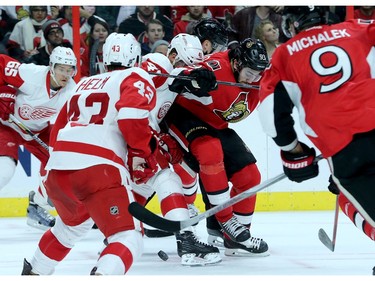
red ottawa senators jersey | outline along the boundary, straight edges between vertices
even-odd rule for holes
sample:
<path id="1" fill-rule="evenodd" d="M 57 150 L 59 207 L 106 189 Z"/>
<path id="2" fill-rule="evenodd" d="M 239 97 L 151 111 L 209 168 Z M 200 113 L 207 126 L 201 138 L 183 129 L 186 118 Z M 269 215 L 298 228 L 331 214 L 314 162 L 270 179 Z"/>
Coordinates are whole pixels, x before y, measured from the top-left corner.
<path id="1" fill-rule="evenodd" d="M 203 121 L 217 129 L 223 129 L 228 127 L 228 123 L 234 123 L 242 120 L 249 116 L 251 112 L 255 109 L 259 101 L 258 90 L 254 89 L 242 88 L 234 86 L 219 84 L 216 90 L 209 92 L 209 97 L 198 97 L 190 93 L 185 93 L 178 95 L 175 102 L 181 105 Z M 206 57 L 204 61 L 199 65 L 213 71 L 216 77 L 217 81 L 226 81 L 236 83 L 236 80 L 232 70 L 228 54 L 229 50 L 224 52 L 220 52 Z M 257 85 L 255 82 L 253 85 Z"/>
<path id="2" fill-rule="evenodd" d="M 324 157 L 330 157 L 345 147 L 351 141 L 354 134 L 370 131 L 375 128 L 375 56 L 375 24 L 368 21 L 358 20 L 350 20 L 339 24 L 316 26 L 299 33 L 284 44 L 280 45 L 273 54 L 270 67 L 266 70 L 260 83 L 260 96 L 259 115 L 264 131 L 281 147 L 288 147 L 295 139 L 291 122 L 285 122 L 286 115 L 290 116 L 290 106 L 282 102 L 289 97 L 298 111 L 301 128 L 307 136 L 322 153 Z M 287 91 L 280 91 L 280 83 Z M 284 98 L 280 98 L 283 92 Z"/>

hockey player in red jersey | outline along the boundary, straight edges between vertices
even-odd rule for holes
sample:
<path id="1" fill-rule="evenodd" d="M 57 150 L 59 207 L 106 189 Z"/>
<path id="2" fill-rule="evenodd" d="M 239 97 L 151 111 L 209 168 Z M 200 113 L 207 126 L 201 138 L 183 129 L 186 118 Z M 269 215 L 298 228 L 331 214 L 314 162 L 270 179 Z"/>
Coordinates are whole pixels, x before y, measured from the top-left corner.
<path id="1" fill-rule="evenodd" d="M 161 131 L 162 121 L 176 97 L 177 93 L 170 91 L 168 87 L 168 77 L 155 75 L 151 75 L 155 85 L 157 96 L 155 108 L 150 112 L 150 125 L 153 129 L 155 137 L 158 141 L 165 159 L 163 169 L 157 173 L 144 184 L 140 185 L 132 184 L 138 202 L 144 204 L 151 197 L 153 192 L 157 194 L 163 216 L 172 220 L 184 220 L 189 219 L 189 212 L 188 207 L 185 201 L 180 174 L 182 179 L 186 179 L 186 175 L 180 173 L 183 171 L 182 158 L 182 151 L 177 142 L 169 135 Z M 181 258 L 181 264 L 191 266 L 215 264 L 221 261 L 219 249 L 210 245 L 204 243 L 196 236 L 191 226 L 176 233 L 177 249 L 178 254 Z M 180 49 L 181 45 L 175 44 L 176 38 L 179 43 L 184 42 L 184 48 L 190 56 L 190 60 L 196 62 L 203 60 L 203 52 L 197 37 L 189 34 L 178 34 L 171 42 L 172 48 Z M 169 74 L 174 68 L 167 57 L 158 53 L 144 56 L 142 66 L 148 73 L 163 74 Z M 170 168 L 169 164 L 175 167 L 182 167 L 179 171 L 179 175 Z M 182 36 L 184 40 L 179 40 Z"/>
<path id="2" fill-rule="evenodd" d="M 270 68 L 265 71 L 261 84 L 259 114 L 264 131 L 271 137 L 280 148 L 284 172 L 291 181 L 301 182 L 317 176 L 320 168 L 314 161 L 316 151 L 300 141 L 293 127 L 294 121 L 291 115 L 293 107 L 297 108 L 302 129 L 306 135 L 327 160 L 332 174 L 332 178 L 338 189 L 341 210 L 351 219 L 354 224 L 373 240 L 375 240 L 375 206 L 373 202 L 375 195 L 375 121 L 373 117 L 375 113 L 374 47 L 375 43 L 375 25 L 372 21 L 350 20 L 328 26 L 328 6 L 294 6 L 285 8 L 284 12 L 289 14 L 289 24 L 286 29 L 290 28 L 296 31 L 296 35 L 275 50 Z"/>
<path id="3" fill-rule="evenodd" d="M 0 189 L 9 183 L 15 172 L 18 156 L 18 148 L 21 144 L 41 162 L 40 175 L 45 176 L 44 168 L 49 156 L 48 151 L 37 142 L 26 132 L 9 119 L 10 113 L 33 133 L 48 145 L 51 124 L 68 98 L 75 83 L 72 78 L 76 72 L 76 59 L 73 52 L 70 48 L 56 47 L 51 54 L 49 66 L 38 66 L 34 64 L 22 64 L 12 58 L 5 55 L 0 55 L 0 83 L 1 87 L 0 100 L 0 175 Z M 41 183 L 37 192 L 31 191 L 29 195 L 29 205 L 27 209 L 27 223 L 31 226 L 46 230 L 55 223 L 55 219 L 43 207 L 48 207 L 47 198 L 44 187 Z"/>
<path id="4" fill-rule="evenodd" d="M 23 275 L 37 274 L 42 275 L 52 274 L 56 266 L 63 260 L 73 247 L 92 227 L 94 222 L 109 242 L 101 253 L 96 264 L 91 271 L 91 275 L 122 275 L 129 271 L 132 265 L 141 255 L 143 250 L 142 225 L 129 214 L 127 205 L 134 200 L 129 183 L 129 178 L 138 183 L 147 182 L 160 168 L 156 158 L 157 146 L 149 126 L 149 115 L 156 102 L 156 96 L 154 84 L 146 71 L 136 66 L 140 63 L 141 55 L 140 45 L 132 35 L 112 33 L 107 39 L 103 47 L 103 62 L 108 72 L 82 79 L 73 90 L 71 97 L 60 112 L 51 133 L 50 144 L 52 148 L 50 157 L 46 167 L 48 173 L 45 185 L 48 193 L 59 215 L 54 226 L 42 235 L 33 258 L 28 261 L 24 260 Z"/>
<path id="5" fill-rule="evenodd" d="M 182 94 L 178 95 L 166 118 L 171 132 L 178 140 L 181 146 L 189 152 L 196 164 L 196 169 L 207 193 L 209 201 L 212 206 L 218 205 L 226 201 L 230 198 L 260 183 L 260 173 L 256 165 L 256 160 L 250 151 L 236 132 L 228 127 L 228 123 L 242 121 L 253 111 L 258 104 L 258 94 L 256 90 L 224 85 L 212 85 L 211 91 L 207 91 L 200 88 L 200 83 L 210 83 L 212 78 L 198 76 L 197 81 L 182 79 L 174 79 L 170 86 L 171 90 Z M 263 43 L 247 39 L 237 48 L 229 51 L 217 53 L 209 56 L 201 63 L 192 68 L 180 69 L 174 69 L 175 73 L 181 76 L 188 75 L 193 78 L 196 74 L 197 69 L 204 68 L 213 72 L 217 80 L 253 84 L 260 80 L 262 72 L 268 64 L 268 58 Z M 246 255 L 263 256 L 268 255 L 268 247 L 265 241 L 251 236 L 249 229 L 255 206 L 255 196 L 240 202 L 217 213 L 216 217 L 224 233 L 225 255 L 235 255 L 242 254 Z M 229 188 L 230 181 L 234 187 Z"/>

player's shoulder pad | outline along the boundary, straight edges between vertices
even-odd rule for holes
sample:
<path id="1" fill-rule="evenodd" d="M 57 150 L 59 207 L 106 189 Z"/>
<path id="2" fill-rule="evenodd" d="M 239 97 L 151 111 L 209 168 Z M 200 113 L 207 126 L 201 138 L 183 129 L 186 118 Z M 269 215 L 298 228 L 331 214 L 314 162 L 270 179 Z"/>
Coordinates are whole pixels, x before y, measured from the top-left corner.
<path id="1" fill-rule="evenodd" d="M 148 60 L 152 62 L 157 64 L 163 68 L 169 73 L 173 70 L 173 67 L 170 61 L 165 55 L 158 53 L 151 53 L 142 57 L 142 61 L 144 62 L 144 61 Z"/>

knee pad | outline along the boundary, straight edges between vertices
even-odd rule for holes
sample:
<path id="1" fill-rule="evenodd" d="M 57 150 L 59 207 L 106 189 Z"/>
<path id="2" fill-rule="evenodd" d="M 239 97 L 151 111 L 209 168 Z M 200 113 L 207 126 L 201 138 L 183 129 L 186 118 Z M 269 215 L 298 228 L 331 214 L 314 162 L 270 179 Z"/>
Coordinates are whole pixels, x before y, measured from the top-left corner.
<path id="1" fill-rule="evenodd" d="M 169 169 L 164 169 L 158 174 L 153 184 L 153 188 L 158 196 L 159 201 L 161 201 L 165 198 L 172 194 L 176 193 L 183 194 L 182 185 L 182 184 L 181 180 L 177 174 Z"/>
<path id="2" fill-rule="evenodd" d="M 12 178 L 15 172 L 16 168 L 16 163 L 14 159 L 10 157 L 6 156 L 0 156 L 0 172 L 1 170 L 0 177 L 0 190 L 8 184 Z"/>
<path id="3" fill-rule="evenodd" d="M 216 138 L 209 136 L 205 136 L 197 138 L 193 141 L 190 147 L 191 152 L 195 156 L 199 163 L 201 173 L 204 173 L 209 175 L 216 174 L 224 170 L 224 156 L 222 146 L 220 140 Z"/>
<path id="4" fill-rule="evenodd" d="M 77 242 L 83 238 L 92 227 L 94 225 L 94 221 L 90 218 L 82 223 L 78 225 L 74 226 L 69 226 L 64 224 L 59 216 L 56 219 L 55 225 L 51 228 L 51 231 L 60 243 L 64 246 L 68 248 L 73 248 L 76 242 Z"/>

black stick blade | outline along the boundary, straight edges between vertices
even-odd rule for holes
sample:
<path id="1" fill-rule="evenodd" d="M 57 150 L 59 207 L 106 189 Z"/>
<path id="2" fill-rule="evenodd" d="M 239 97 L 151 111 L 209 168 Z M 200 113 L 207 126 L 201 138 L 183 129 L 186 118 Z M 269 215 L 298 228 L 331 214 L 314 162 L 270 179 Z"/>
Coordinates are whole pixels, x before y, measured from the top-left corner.
<path id="1" fill-rule="evenodd" d="M 174 221 L 163 218 L 153 213 L 138 203 L 137 202 L 133 202 L 129 205 L 128 209 L 131 215 L 132 215 L 137 219 L 152 227 L 163 230 L 169 232 L 176 232 L 180 230 L 181 230 L 181 226 L 180 221 Z"/>

